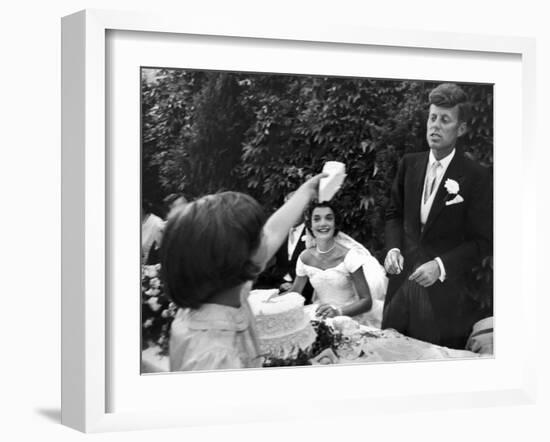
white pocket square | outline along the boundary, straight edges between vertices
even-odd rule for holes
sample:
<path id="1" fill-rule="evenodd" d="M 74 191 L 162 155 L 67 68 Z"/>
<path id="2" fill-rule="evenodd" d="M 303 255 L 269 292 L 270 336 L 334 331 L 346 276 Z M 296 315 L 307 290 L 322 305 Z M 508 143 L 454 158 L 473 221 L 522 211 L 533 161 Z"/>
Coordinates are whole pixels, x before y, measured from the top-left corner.
<path id="1" fill-rule="evenodd" d="M 446 202 L 446 206 L 448 206 L 461 203 L 465 201 L 464 200 L 462 196 L 457 194 L 453 199 Z"/>

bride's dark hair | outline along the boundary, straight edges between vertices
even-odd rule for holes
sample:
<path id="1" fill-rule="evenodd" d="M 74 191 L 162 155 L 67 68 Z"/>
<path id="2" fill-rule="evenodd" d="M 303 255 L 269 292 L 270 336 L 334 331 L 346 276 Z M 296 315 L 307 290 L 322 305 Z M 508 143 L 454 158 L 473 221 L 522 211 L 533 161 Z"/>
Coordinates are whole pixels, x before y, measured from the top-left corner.
<path id="1" fill-rule="evenodd" d="M 266 220 L 264 212 L 259 203 L 248 195 L 237 192 L 223 192 L 218 194 L 208 195 L 176 210 L 168 220 L 163 237 L 161 252 L 162 266 L 161 270 L 167 295 L 180 307 L 197 308 L 215 294 L 256 278 L 262 269 L 251 261 L 251 257 L 260 244 L 262 228 Z"/>
<path id="2" fill-rule="evenodd" d="M 330 208 L 333 212 L 335 224 L 334 233 L 334 237 L 338 234 L 340 227 L 340 218 L 339 213 L 333 204 L 327 201 L 321 202 L 314 200 L 310 204 L 306 210 L 305 215 L 305 225 L 309 233 L 313 236 L 312 227 L 312 217 L 313 211 L 317 208 Z"/>

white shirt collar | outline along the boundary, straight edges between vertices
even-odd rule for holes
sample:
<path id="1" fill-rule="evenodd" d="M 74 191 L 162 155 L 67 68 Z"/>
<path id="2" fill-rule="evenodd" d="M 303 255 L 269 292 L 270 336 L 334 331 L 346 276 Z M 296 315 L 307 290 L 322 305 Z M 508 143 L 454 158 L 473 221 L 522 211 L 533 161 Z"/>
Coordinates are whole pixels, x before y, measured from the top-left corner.
<path id="1" fill-rule="evenodd" d="M 445 171 L 454 157 L 457 149 L 453 149 L 451 153 L 439 161 L 442 166 Z M 436 159 L 432 151 L 430 150 L 429 158 L 428 167 L 431 167 L 432 165 L 436 160 Z"/>

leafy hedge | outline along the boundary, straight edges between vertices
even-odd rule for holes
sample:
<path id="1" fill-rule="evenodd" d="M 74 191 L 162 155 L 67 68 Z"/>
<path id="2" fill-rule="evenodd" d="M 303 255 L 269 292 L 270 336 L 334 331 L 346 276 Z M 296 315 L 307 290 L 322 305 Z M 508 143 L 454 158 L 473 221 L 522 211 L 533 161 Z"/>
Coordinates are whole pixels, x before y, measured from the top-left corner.
<path id="1" fill-rule="evenodd" d="M 344 216 L 342 230 L 364 244 L 382 261 L 384 254 L 384 212 L 389 200 L 389 193 L 399 159 L 406 153 L 426 150 L 425 132 L 429 91 L 438 83 L 425 81 L 395 80 L 177 70 L 144 70 L 142 78 L 143 199 L 159 208 L 163 195 L 178 191 L 191 198 L 224 189 L 244 191 L 255 197 L 271 212 L 280 206 L 285 194 L 297 187 L 307 176 L 319 172 L 326 160 L 337 160 L 346 163 L 348 177 L 335 202 Z M 461 147 L 467 155 L 492 169 L 493 159 L 493 85 L 461 84 L 472 100 L 474 113 L 469 131 L 461 140 Z M 490 309 L 492 301 L 492 260 L 489 256 L 472 274 L 472 294 Z"/>

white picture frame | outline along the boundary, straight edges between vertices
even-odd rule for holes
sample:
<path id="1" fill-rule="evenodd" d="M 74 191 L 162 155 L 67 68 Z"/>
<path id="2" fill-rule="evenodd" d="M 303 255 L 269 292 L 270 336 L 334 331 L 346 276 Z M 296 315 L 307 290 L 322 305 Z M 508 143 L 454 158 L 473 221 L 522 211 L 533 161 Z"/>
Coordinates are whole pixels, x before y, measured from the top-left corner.
<path id="1" fill-rule="evenodd" d="M 354 394 L 336 394 L 323 400 L 313 396 L 295 405 L 275 401 L 272 406 L 253 401 L 253 392 L 230 402 L 218 401 L 168 411 L 156 408 L 155 403 L 138 411 L 110 411 L 109 393 L 114 387 L 108 372 L 113 358 L 109 342 L 111 314 L 108 296 L 109 272 L 110 213 L 108 135 L 106 131 L 108 82 L 106 78 L 107 50 L 106 38 L 109 32 L 149 32 L 167 35 L 197 35 L 287 42 L 305 42 L 385 48 L 422 49 L 445 52 L 467 52 L 477 54 L 505 54 L 519 57 L 521 65 L 521 119 L 519 123 L 521 172 L 527 184 L 518 191 L 523 205 L 517 220 L 521 229 L 518 251 L 521 296 L 517 299 L 518 310 L 527 313 L 536 310 L 535 278 L 527 278 L 526 257 L 534 254 L 536 241 L 534 227 L 536 192 L 526 193 L 525 188 L 535 189 L 534 174 L 529 172 L 537 160 L 534 143 L 535 45 L 533 39 L 412 31 L 394 31 L 349 27 L 340 25 L 308 26 L 293 24 L 262 26 L 247 22 L 218 22 L 198 17 L 175 17 L 87 9 L 62 19 L 62 357 L 62 424 L 86 432 L 94 432 L 179 426 L 208 425 L 212 422 L 238 423 L 311 416 L 357 416 L 372 412 L 428 409 L 532 403 L 535 396 L 534 340 L 527 339 L 507 381 L 484 389 L 478 386 L 458 392 L 432 391 L 377 396 L 376 402 L 365 400 L 366 394 L 362 388 Z M 274 378 L 299 385 L 305 379 L 303 370 L 279 372 L 270 370 L 254 375 L 259 383 Z M 218 386 L 228 379 L 243 380 L 244 372 L 193 374 L 195 382 L 204 382 L 204 374 Z M 414 377 L 419 370 L 413 363 L 397 368 L 386 366 L 386 371 L 406 371 Z M 535 323 L 524 324 L 523 336 L 534 336 Z M 342 367 L 347 376 L 357 377 L 359 367 Z M 498 352 L 493 366 L 488 365 L 482 369 L 489 374 L 500 363 Z M 448 369 L 472 368 L 460 363 L 451 362 Z M 164 376 L 164 383 L 176 382 L 174 376 Z M 438 370 L 432 366 L 423 365 L 422 370 Z M 499 261 L 498 242 L 495 251 L 497 266 Z M 326 371 L 315 370 L 317 375 L 327 376 Z M 303 404 L 308 403 L 309 411 L 304 411 Z M 492 361 L 477 361 L 487 365 Z"/>

